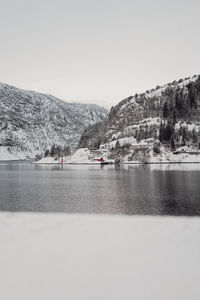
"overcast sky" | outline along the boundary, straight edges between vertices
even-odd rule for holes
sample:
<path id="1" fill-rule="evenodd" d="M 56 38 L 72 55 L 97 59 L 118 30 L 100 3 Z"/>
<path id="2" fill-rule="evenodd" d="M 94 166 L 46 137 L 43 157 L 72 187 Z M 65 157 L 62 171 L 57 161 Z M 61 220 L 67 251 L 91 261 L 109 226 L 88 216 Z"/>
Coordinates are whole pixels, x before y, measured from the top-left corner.
<path id="1" fill-rule="evenodd" d="M 180 78 L 200 73 L 200 0 L 186 0 L 90 0 L 0 0 L 0 81 L 25 89 L 29 89 L 52 94 L 67 101 L 77 101 L 95 103 L 110 106 L 131 95 Z"/>

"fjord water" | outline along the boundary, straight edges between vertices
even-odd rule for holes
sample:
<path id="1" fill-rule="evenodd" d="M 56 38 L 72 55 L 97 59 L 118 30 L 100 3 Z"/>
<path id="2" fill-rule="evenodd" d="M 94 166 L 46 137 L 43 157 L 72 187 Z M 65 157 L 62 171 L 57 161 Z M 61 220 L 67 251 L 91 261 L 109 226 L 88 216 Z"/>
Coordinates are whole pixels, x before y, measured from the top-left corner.
<path id="1" fill-rule="evenodd" d="M 55 212 L 78 213 L 92 213 L 142 215 L 200 215 L 200 164 L 174 165 L 132 165 L 119 167 L 111 166 L 98 166 L 74 165 L 61 167 L 60 165 L 37 165 L 26 163 L 4 163 L 0 163 L 0 211 L 7 211 Z"/>

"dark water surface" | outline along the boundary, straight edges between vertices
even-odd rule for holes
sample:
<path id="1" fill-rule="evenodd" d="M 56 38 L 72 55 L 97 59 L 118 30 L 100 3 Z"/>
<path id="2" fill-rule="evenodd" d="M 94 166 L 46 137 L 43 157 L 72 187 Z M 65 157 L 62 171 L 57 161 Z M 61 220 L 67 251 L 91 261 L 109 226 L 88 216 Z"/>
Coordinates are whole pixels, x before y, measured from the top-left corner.
<path id="1" fill-rule="evenodd" d="M 200 215 L 200 165 L 165 165 L 161 166 L 157 165 L 136 165 L 120 167 L 110 166 L 105 166 L 102 168 L 99 166 L 64 166 L 63 169 L 59 166 L 41 165 L 34 165 L 26 163 L 0 163 L 0 211 L 17 211 L 50 212 L 88 213 L 127 214 L 168 215 Z"/>

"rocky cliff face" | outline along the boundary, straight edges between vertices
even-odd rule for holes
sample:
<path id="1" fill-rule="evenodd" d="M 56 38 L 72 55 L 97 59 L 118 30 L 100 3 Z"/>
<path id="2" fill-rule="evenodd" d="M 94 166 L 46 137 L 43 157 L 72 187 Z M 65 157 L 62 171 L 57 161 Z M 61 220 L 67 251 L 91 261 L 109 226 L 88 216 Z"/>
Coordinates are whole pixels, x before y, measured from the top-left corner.
<path id="1" fill-rule="evenodd" d="M 39 153 L 43 152 L 54 144 L 76 147 L 84 128 L 95 123 L 103 120 L 107 115 L 107 111 L 103 108 L 96 105 L 73 103 L 67 103 L 50 95 L 47 95 L 34 92 L 21 90 L 5 84 L 0 84 L 0 160 L 14 156 L 23 158 L 27 155 L 32 157 Z"/>
<path id="2" fill-rule="evenodd" d="M 117 144 L 117 148 L 124 147 L 128 149 L 122 149 L 124 154 L 130 153 L 130 147 L 135 145 L 135 149 L 132 154 L 139 151 L 135 151 L 141 145 L 145 146 L 145 149 L 153 149 L 159 153 L 159 146 L 164 146 L 170 151 L 174 151 L 178 148 L 184 146 L 192 147 L 198 151 L 200 144 L 200 76 L 194 76 L 190 78 L 181 79 L 168 84 L 162 87 L 157 86 L 156 88 L 141 94 L 129 97 L 112 108 L 108 117 L 102 124 L 91 127 L 83 133 L 80 143 L 80 147 L 98 148 L 102 144 L 107 145 L 111 151 Z M 120 151 L 114 151 L 119 154 Z M 130 160 L 134 158 L 133 154 Z"/>

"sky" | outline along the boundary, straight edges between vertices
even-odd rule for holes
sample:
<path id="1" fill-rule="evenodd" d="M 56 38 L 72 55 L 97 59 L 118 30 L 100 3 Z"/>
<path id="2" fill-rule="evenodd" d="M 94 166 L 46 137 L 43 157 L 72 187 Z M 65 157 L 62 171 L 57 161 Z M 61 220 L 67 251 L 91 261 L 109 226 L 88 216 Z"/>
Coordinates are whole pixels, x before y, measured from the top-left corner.
<path id="1" fill-rule="evenodd" d="M 95 103 L 108 107 L 116 104 L 121 100 L 136 93 L 145 91 L 159 85 L 200 73 L 200 20 L 199 16 L 200 6 L 200 0 L 164 0 L 70 0 L 0 0 L 0 82 L 11 84 L 20 88 L 51 94 L 66 101 L 76 101 L 88 103 Z"/>

